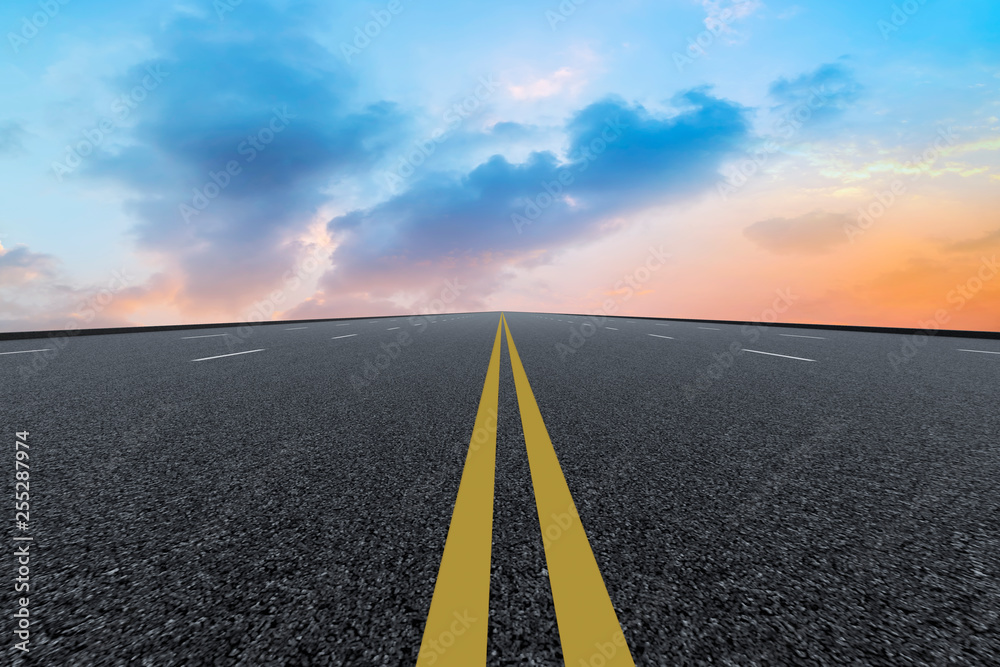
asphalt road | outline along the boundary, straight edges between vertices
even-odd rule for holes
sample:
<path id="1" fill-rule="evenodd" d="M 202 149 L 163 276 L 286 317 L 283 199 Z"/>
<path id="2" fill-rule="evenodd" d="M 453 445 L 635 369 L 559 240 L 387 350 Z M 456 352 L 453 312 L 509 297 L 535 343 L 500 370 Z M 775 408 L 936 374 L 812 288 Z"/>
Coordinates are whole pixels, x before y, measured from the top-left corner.
<path id="1" fill-rule="evenodd" d="M 16 665 L 413 665 L 417 658 L 500 314 L 485 314 L 257 326 L 247 338 L 234 328 L 77 337 L 54 353 L 5 354 L 49 347 L 47 340 L 0 341 L 0 425 L 12 442 L 16 430 L 31 432 L 31 651 L 3 647 Z M 583 317 L 507 313 L 507 322 L 636 665 L 912 664 L 1000 665 L 1000 340 L 936 338 L 913 342 L 902 335 L 609 318 L 594 330 Z M 562 652 L 506 342 L 501 354 L 487 664 L 560 665 Z M 12 444 L 4 486 L 14 494 Z M 15 572 L 13 541 L 7 540 L 7 572 Z M 381 354 L 405 332 L 406 343 Z"/>

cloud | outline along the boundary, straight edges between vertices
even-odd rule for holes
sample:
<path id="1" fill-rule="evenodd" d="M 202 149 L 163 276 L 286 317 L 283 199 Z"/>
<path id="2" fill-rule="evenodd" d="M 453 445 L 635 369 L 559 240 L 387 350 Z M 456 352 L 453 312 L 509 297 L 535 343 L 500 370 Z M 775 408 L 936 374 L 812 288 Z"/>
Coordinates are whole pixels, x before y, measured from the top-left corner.
<path id="1" fill-rule="evenodd" d="M 1000 246 L 1000 227 L 998 229 L 988 233 L 976 239 L 967 240 L 950 244 L 946 249 L 952 252 L 977 252 L 995 247 Z"/>
<path id="2" fill-rule="evenodd" d="M 522 85 L 508 85 L 508 90 L 515 99 L 521 100 L 545 98 L 558 94 L 568 87 L 574 92 L 578 91 L 582 86 L 586 84 L 586 80 L 581 78 L 582 72 L 564 66 L 550 75 Z"/>
<path id="3" fill-rule="evenodd" d="M 488 134 L 494 138 L 505 141 L 519 141 L 538 137 L 539 128 L 536 126 L 507 121 L 496 122 L 488 131 Z"/>
<path id="4" fill-rule="evenodd" d="M 762 7 L 763 3 L 759 0 L 702 0 L 701 4 L 707 13 L 703 23 L 708 30 L 728 35 L 731 39 L 738 34 L 731 24 L 735 20 L 741 20 L 749 17 Z"/>
<path id="5" fill-rule="evenodd" d="M 778 103 L 771 109 L 779 114 L 807 106 L 810 110 L 810 124 L 839 116 L 859 99 L 864 89 L 856 80 L 852 69 L 841 62 L 823 64 L 813 71 L 799 75 L 792 79 L 780 78 L 772 83 L 769 89 L 769 95 Z"/>
<path id="6" fill-rule="evenodd" d="M 265 8 L 231 13 L 222 25 L 211 18 L 180 17 L 162 34 L 157 50 L 162 57 L 138 65 L 121 80 L 124 88 L 150 67 L 163 72 L 163 82 L 139 105 L 127 146 L 105 151 L 85 164 L 83 175 L 115 181 L 132 193 L 126 209 L 139 220 L 131 233 L 141 249 L 158 253 L 182 282 L 176 297 L 180 306 L 190 311 L 227 309 L 231 313 L 271 291 L 307 249 L 301 239 L 326 197 L 322 192 L 329 183 L 367 169 L 384 153 L 402 121 L 395 106 L 384 102 L 362 106 L 353 102 L 356 84 L 339 60 L 307 37 L 294 20 Z"/>
<path id="7" fill-rule="evenodd" d="M 922 147 L 903 149 L 897 147 L 898 157 L 885 158 L 857 165 L 853 165 L 843 160 L 827 158 L 819 161 L 823 166 L 823 175 L 847 183 L 870 179 L 874 175 L 884 173 L 910 176 L 915 179 L 923 175 L 937 178 L 947 175 L 969 178 L 987 174 L 992 167 L 972 164 L 959 160 L 947 160 L 943 166 L 937 166 L 942 159 L 949 156 L 983 152 L 995 152 L 1000 150 L 1000 139 L 992 138 L 979 139 L 961 144 L 956 143 L 957 136 L 952 129 L 939 128 Z M 909 155 L 903 154 L 903 150 L 907 150 Z M 995 174 L 989 178 L 997 179 Z"/>
<path id="8" fill-rule="evenodd" d="M 513 163 L 496 154 L 460 177 L 435 172 L 413 182 L 408 190 L 369 209 L 351 211 L 330 221 L 329 232 L 344 239 L 333 258 L 336 268 L 321 282 L 327 294 L 388 294 L 402 286 L 436 285 L 447 275 L 457 275 L 478 287 L 468 293 L 488 294 L 510 267 L 547 253 L 600 236 L 603 221 L 672 198 L 687 197 L 713 185 L 722 162 L 744 148 L 748 135 L 747 109 L 711 95 L 707 89 L 693 89 L 674 98 L 676 114 L 662 117 L 613 97 L 584 107 L 566 123 L 567 155 L 563 160 L 550 151 L 533 152 L 523 162 Z M 531 221 L 519 231 L 513 220 Z"/>
<path id="9" fill-rule="evenodd" d="M 53 278 L 57 262 L 53 256 L 32 251 L 26 246 L 20 245 L 8 250 L 0 246 L 0 285 L 4 289 L 15 287 L 20 288 L 30 283 Z"/>
<path id="10" fill-rule="evenodd" d="M 793 5 L 776 15 L 779 20 L 787 20 L 792 18 L 802 13 L 803 9 L 798 5 Z"/>
<path id="11" fill-rule="evenodd" d="M 129 316 L 163 285 L 162 277 L 155 276 L 144 285 L 135 285 L 125 272 L 115 271 L 110 273 L 103 284 L 72 286 L 62 273 L 60 262 L 53 256 L 33 251 L 21 244 L 11 249 L 0 248 L 0 331 L 61 330 L 74 325 L 80 327 L 123 326 L 130 323 Z"/>
<path id="12" fill-rule="evenodd" d="M 778 254 L 819 254 L 827 252 L 848 240 L 844 230 L 845 225 L 852 223 L 851 216 L 847 214 L 816 211 L 792 218 L 779 217 L 762 220 L 754 223 L 744 229 L 744 236 L 766 250 Z"/>
<path id="13" fill-rule="evenodd" d="M 25 153 L 23 141 L 27 133 L 21 124 L 15 121 L 5 121 L 0 124 L 0 156 L 16 156 Z"/>
<path id="14" fill-rule="evenodd" d="M 126 193 L 126 210 L 136 221 L 130 233 L 139 250 L 163 266 L 165 287 L 145 292 L 188 320 L 242 316 L 250 305 L 284 284 L 286 275 L 313 246 L 308 241 L 310 227 L 324 209 L 344 204 L 330 199 L 330 191 L 347 190 L 399 150 L 410 118 L 389 102 L 359 105 L 357 83 L 339 60 L 308 38 L 305 28 L 264 8 L 254 12 L 234 12 L 224 21 L 180 15 L 155 38 L 155 58 L 140 63 L 120 77 L 120 90 L 127 91 L 152 68 L 163 73 L 162 82 L 134 109 L 117 142 L 104 145 L 79 168 L 78 176 L 113 183 Z M 519 145 L 516 161 L 497 153 L 456 171 L 421 170 L 406 182 L 407 189 L 373 206 L 350 210 L 329 222 L 334 269 L 323 277 L 318 292 L 290 314 L 400 308 L 438 295 L 447 280 L 459 280 L 465 287 L 454 303 L 478 308 L 511 274 L 511 267 L 536 263 L 565 247 L 610 233 L 602 223 L 656 202 L 688 196 L 714 184 L 720 162 L 743 149 L 748 136 L 748 110 L 699 88 L 676 96 L 673 114 L 657 114 L 613 97 L 584 107 L 561 127 L 566 152 L 529 151 L 541 128 L 501 121 L 478 133 L 498 147 Z M 548 195 L 545 184 L 560 188 L 540 217 L 519 235 L 511 220 Z M 249 152 L 248 140 L 268 134 L 266 145 Z M 280 133 L 268 129 L 276 117 L 284 118 Z M 238 165 L 239 174 L 226 175 L 229 162 Z"/>

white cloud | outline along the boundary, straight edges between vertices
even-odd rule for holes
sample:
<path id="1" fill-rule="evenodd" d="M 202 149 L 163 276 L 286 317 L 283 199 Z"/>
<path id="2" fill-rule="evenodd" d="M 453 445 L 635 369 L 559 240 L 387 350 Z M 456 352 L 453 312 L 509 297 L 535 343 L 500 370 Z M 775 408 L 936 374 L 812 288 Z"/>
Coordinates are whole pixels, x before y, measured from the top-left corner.
<path id="1" fill-rule="evenodd" d="M 778 14 L 777 17 L 780 20 L 786 20 L 791 18 L 801 13 L 803 10 L 799 5 L 793 5 Z"/>
<path id="2" fill-rule="evenodd" d="M 739 34 L 732 26 L 733 21 L 745 19 L 753 14 L 763 6 L 762 0 L 701 0 L 702 5 L 706 12 L 704 23 L 705 27 L 711 31 L 717 33 L 728 34 L 731 38 Z"/>
<path id="3" fill-rule="evenodd" d="M 580 88 L 587 83 L 582 77 L 582 72 L 568 67 L 564 67 L 557 70 L 548 76 L 520 85 L 509 85 L 508 90 L 515 99 L 522 100 L 544 98 L 559 94 L 568 89 L 573 93 L 578 92 Z"/>

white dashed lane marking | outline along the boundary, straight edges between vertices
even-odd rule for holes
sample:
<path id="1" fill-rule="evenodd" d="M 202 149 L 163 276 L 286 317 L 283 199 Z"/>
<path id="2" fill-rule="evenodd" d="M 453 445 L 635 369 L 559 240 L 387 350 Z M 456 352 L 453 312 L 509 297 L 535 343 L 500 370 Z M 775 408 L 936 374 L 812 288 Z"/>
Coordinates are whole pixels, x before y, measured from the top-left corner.
<path id="1" fill-rule="evenodd" d="M 754 350 L 744 348 L 742 351 L 765 355 L 785 358 L 804 361 L 809 362 L 815 362 L 816 360 L 797 357 Z"/>
<path id="2" fill-rule="evenodd" d="M 780 336 L 812 339 L 827 340 L 823 337 L 803 335 L 783 334 L 777 334 Z"/>
<path id="3" fill-rule="evenodd" d="M 253 350 L 222 355 L 192 360 L 194 362 L 198 362 L 211 360 L 234 356 L 248 354 L 262 351 L 265 349 L 261 349 Z"/>

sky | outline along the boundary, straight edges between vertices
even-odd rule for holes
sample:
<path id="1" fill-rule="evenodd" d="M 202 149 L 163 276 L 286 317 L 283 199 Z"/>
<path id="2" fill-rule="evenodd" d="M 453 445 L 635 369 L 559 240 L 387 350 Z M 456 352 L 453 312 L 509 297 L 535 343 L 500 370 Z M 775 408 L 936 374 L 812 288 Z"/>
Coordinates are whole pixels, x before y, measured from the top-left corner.
<path id="1" fill-rule="evenodd" d="M 8 0 L 0 12 L 0 331 L 504 310 L 767 321 L 837 324 L 1000 331 L 1000 3 L 990 0 L 793 2 L 753 0 L 563 0 L 484 3 L 441 1 L 149 0 Z"/>

